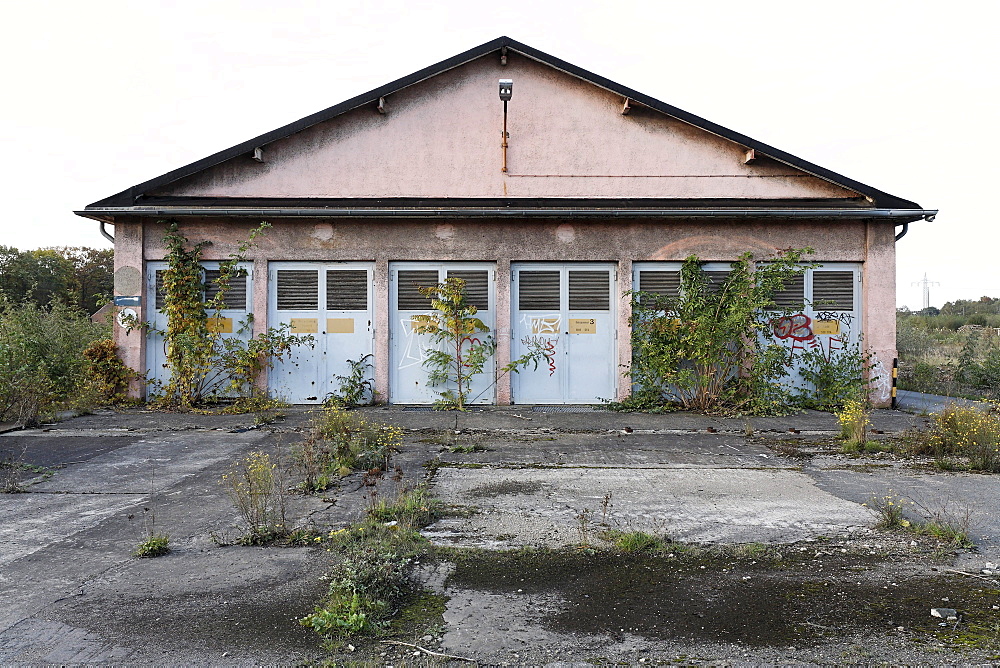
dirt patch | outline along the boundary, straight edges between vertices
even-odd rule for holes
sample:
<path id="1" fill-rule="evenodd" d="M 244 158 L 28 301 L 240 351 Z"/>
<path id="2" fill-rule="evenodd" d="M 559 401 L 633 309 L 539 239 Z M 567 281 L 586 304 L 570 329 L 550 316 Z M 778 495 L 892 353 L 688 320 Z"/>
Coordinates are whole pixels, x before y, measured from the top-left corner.
<path id="1" fill-rule="evenodd" d="M 569 551 L 524 551 L 512 553 L 477 553 L 475 558 L 459 559 L 446 587 L 512 596 L 536 596 L 560 603 L 544 612 L 538 622 L 550 631 L 562 634 L 606 635 L 616 640 L 632 635 L 648 641 L 737 643 L 751 648 L 814 645 L 838 639 L 888 635 L 918 642 L 942 642 L 993 651 L 1000 650 L 1000 636 L 989 633 L 1000 625 L 1000 592 L 978 582 L 944 575 L 886 570 L 878 556 L 839 553 L 816 560 L 809 555 L 773 560 L 737 560 L 709 554 L 632 555 L 575 550 Z M 929 616 L 930 607 L 955 607 L 963 615 L 962 622 L 941 627 L 940 620 Z"/>
<path id="2" fill-rule="evenodd" d="M 467 492 L 467 496 L 475 498 L 494 498 L 499 496 L 519 494 L 533 494 L 543 489 L 543 485 L 540 482 L 505 479 L 495 482 L 491 482 L 475 487 Z"/>

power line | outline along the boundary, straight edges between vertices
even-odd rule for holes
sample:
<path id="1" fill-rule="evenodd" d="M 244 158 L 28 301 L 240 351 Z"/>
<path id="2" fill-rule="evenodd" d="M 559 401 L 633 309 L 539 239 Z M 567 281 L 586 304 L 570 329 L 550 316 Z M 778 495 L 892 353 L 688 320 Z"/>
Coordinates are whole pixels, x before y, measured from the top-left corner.
<path id="1" fill-rule="evenodd" d="M 923 279 L 920 281 L 910 283 L 912 286 L 921 285 L 923 286 L 923 308 L 926 309 L 930 307 L 930 286 L 933 285 L 940 286 L 940 282 L 929 281 L 925 272 Z"/>

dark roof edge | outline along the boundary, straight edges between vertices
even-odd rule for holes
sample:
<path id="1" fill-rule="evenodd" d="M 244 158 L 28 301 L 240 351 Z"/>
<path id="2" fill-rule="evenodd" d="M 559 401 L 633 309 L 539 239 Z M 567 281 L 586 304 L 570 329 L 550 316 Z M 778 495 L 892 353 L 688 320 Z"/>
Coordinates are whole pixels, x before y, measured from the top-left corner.
<path id="1" fill-rule="evenodd" d="M 744 208 L 785 208 L 868 209 L 875 208 L 863 196 L 847 199 L 833 198 L 762 199 L 750 198 L 665 198 L 633 197 L 586 198 L 578 197 L 425 197 L 403 196 L 375 197 L 217 197 L 195 196 L 142 196 L 132 206 L 138 207 L 223 208 L 418 208 L 490 208 L 494 207 L 533 208 Z"/>
<path id="2" fill-rule="evenodd" d="M 546 218 L 560 219 L 583 218 L 591 219 L 636 218 L 795 219 L 885 220 L 900 224 L 925 219 L 931 222 L 937 214 L 938 210 L 906 209 L 865 209 L 849 208 L 843 209 L 788 208 L 770 209 L 733 207 L 720 209 L 700 208 L 541 208 L 473 207 L 423 208 L 340 208 L 320 207 L 298 208 L 279 208 L 155 207 L 122 207 L 90 208 L 75 213 L 81 216 L 104 222 L 114 222 L 114 216 L 158 217 L 163 218 L 186 217 L 278 218 L 397 219 Z"/>
<path id="3" fill-rule="evenodd" d="M 91 204 L 86 208 L 120 207 L 133 205 L 138 197 L 149 191 L 216 165 L 242 154 L 251 153 L 255 148 L 283 138 L 368 103 L 373 103 L 382 97 L 506 47 L 511 50 L 635 101 L 701 129 L 752 149 L 781 162 L 823 179 L 870 197 L 876 207 L 911 209 L 921 209 L 918 204 L 886 193 L 783 151 L 607 79 L 505 36 L 502 36 L 375 89 L 182 167 L 171 171 Z"/>

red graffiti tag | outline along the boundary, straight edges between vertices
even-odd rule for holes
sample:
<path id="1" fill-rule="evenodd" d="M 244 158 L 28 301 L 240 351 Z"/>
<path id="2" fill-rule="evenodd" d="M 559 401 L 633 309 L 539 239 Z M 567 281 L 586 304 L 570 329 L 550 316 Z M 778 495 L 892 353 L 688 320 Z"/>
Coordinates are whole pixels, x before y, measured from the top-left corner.
<path id="1" fill-rule="evenodd" d="M 804 314 L 800 313 L 794 315 L 782 317 L 772 321 L 772 328 L 775 337 L 781 339 L 791 339 L 794 341 L 806 341 L 812 339 L 814 336 L 811 326 L 811 319 Z"/>
<path id="2" fill-rule="evenodd" d="M 475 345 L 481 345 L 481 341 L 477 338 L 469 337 L 463 337 L 461 344 L 463 346 L 468 343 L 470 346 Z M 471 366 L 469 363 L 463 363 L 462 367 L 468 368 Z"/>
<path id="3" fill-rule="evenodd" d="M 546 358 L 550 372 L 549 375 L 552 376 L 556 370 L 555 355 L 556 354 L 555 347 L 555 341 L 551 340 L 546 341 L 545 349 L 542 354 Z"/>

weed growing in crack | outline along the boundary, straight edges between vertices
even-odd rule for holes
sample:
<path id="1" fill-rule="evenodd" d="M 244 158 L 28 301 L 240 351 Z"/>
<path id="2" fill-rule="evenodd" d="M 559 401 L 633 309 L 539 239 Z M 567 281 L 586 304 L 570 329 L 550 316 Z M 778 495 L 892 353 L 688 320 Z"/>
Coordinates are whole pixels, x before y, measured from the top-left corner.
<path id="1" fill-rule="evenodd" d="M 334 644 L 355 636 L 376 636 L 385 633 L 390 622 L 418 592 L 419 588 L 415 573 L 419 560 L 427 551 L 427 541 L 420 535 L 418 528 L 433 522 L 440 512 L 441 503 L 430 497 L 424 485 L 411 489 L 401 489 L 393 500 L 379 499 L 373 494 L 374 502 L 365 521 L 347 528 L 331 532 L 328 537 L 329 550 L 338 553 L 341 559 L 329 575 L 330 585 L 326 596 L 312 613 L 301 619 L 300 623 L 311 628 Z"/>
<path id="2" fill-rule="evenodd" d="M 415 528 L 424 527 L 434 522 L 442 514 L 442 505 L 440 501 L 431 497 L 425 484 L 411 489 L 401 489 L 394 499 L 376 498 L 372 506 L 369 510 L 369 514 L 372 519 L 379 522 L 394 522 Z"/>
<path id="3" fill-rule="evenodd" d="M 668 541 L 641 531 L 624 532 L 619 530 L 609 529 L 598 535 L 601 539 L 613 544 L 616 549 L 624 553 L 651 552 L 661 552 L 667 547 Z"/>
<path id="4" fill-rule="evenodd" d="M 601 524 L 606 526 L 607 522 L 608 516 L 612 506 L 612 491 L 609 490 L 604 496 L 601 503 L 601 511 L 602 515 Z"/>
<path id="5" fill-rule="evenodd" d="M 133 553 L 133 556 L 140 558 L 153 558 L 165 555 L 170 552 L 170 548 L 169 543 L 170 539 L 168 535 L 163 534 L 161 535 L 153 535 L 141 542 Z"/>
<path id="6" fill-rule="evenodd" d="M 243 542 L 251 545 L 268 543 L 287 534 L 284 491 L 278 466 L 267 453 L 251 452 L 245 458 L 234 463 L 229 472 L 223 475 L 220 482 L 224 487 L 240 514 L 245 524 Z"/>
<path id="7" fill-rule="evenodd" d="M 996 410 L 984 411 L 974 407 L 951 404 L 932 416 L 931 428 L 925 437 L 918 440 L 912 447 L 914 454 L 930 454 L 934 456 L 939 466 L 948 470 L 961 468 L 958 462 L 967 462 L 968 469 L 991 472 L 1000 472 L 1000 415 Z"/>
<path id="8" fill-rule="evenodd" d="M 590 547 L 590 534 L 593 522 L 592 518 L 593 510 L 586 508 L 578 514 L 576 518 L 578 524 L 577 529 L 579 533 L 581 546 L 586 547 Z"/>
<path id="9" fill-rule="evenodd" d="M 373 405 L 378 399 L 378 394 L 374 389 L 374 381 L 370 376 L 370 371 L 373 367 L 372 361 L 375 357 L 371 354 L 367 354 L 356 360 L 346 360 L 350 370 L 347 376 L 335 375 L 334 377 L 339 383 L 339 391 L 328 393 L 323 402 L 324 407 L 350 408 Z"/>
<path id="10" fill-rule="evenodd" d="M 975 546 L 968 533 L 971 515 L 971 510 L 967 508 L 961 512 L 953 512 L 946 505 L 935 509 L 895 494 L 890 490 L 889 494 L 879 497 L 873 496 L 865 506 L 877 517 L 876 528 L 888 530 L 905 530 L 915 535 L 924 536 L 935 539 L 946 548 L 970 548 Z M 905 516 L 907 506 L 924 516 L 923 519 L 910 519 Z"/>
<path id="11" fill-rule="evenodd" d="M 873 495 L 864 506 L 876 516 L 876 528 L 891 530 L 909 528 L 910 522 L 904 517 L 904 507 L 906 503 L 904 498 L 895 494 L 890 490 L 888 494 L 879 497 Z"/>
<path id="12" fill-rule="evenodd" d="M 303 488 L 307 491 L 321 491 L 327 489 L 338 477 L 350 474 L 353 470 L 387 470 L 392 452 L 398 451 L 402 443 L 402 430 L 396 427 L 368 420 L 361 416 L 336 407 L 326 407 L 313 421 L 305 438 L 295 451 L 295 457 L 304 475 Z"/>
<path id="13" fill-rule="evenodd" d="M 843 407 L 835 413 L 841 428 L 840 437 L 843 441 L 842 451 L 849 453 L 865 451 L 868 441 L 868 429 L 871 425 L 868 408 L 864 400 L 854 399 L 847 400 Z"/>
<path id="14" fill-rule="evenodd" d="M 22 481 L 22 475 L 26 473 L 49 477 L 53 474 L 50 469 L 25 463 L 23 460 L 27 447 L 22 445 L 21 451 L 16 457 L 12 454 L 0 460 L 0 493 L 13 494 L 23 493 L 27 490 Z"/>

